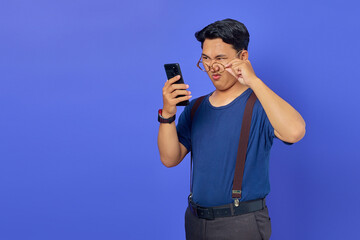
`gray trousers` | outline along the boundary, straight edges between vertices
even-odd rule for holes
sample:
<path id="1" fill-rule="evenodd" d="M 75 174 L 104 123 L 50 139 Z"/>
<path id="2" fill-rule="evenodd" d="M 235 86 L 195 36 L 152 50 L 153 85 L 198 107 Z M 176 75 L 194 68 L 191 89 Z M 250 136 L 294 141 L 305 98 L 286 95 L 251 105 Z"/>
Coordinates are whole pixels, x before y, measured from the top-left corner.
<path id="1" fill-rule="evenodd" d="M 219 218 L 212 220 L 201 219 L 195 216 L 188 207 L 185 213 L 185 221 L 186 239 L 189 240 L 237 240 L 269 240 L 271 233 L 271 224 L 268 212 L 268 208 L 266 207 L 262 210 L 246 214 L 236 216 Z"/>

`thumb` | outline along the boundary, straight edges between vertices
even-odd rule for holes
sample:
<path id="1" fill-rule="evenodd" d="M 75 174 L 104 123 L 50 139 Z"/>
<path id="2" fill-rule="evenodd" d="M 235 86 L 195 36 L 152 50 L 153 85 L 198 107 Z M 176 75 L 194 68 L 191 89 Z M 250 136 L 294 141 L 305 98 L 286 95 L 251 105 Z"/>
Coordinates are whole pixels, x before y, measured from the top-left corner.
<path id="1" fill-rule="evenodd" d="M 225 70 L 235 77 L 236 77 L 236 75 L 233 71 L 232 68 L 226 68 Z"/>

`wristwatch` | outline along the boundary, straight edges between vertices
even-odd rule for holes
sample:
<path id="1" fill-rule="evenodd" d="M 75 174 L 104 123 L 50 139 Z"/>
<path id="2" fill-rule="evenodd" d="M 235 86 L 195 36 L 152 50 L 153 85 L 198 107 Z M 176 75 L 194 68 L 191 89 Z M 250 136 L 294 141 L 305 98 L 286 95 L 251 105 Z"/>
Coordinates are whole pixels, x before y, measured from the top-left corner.
<path id="1" fill-rule="evenodd" d="M 173 122 L 175 120 L 176 116 L 176 114 L 173 116 L 169 118 L 163 118 L 162 115 L 162 109 L 159 109 L 158 114 L 158 121 L 161 123 L 169 123 L 169 124 Z"/>

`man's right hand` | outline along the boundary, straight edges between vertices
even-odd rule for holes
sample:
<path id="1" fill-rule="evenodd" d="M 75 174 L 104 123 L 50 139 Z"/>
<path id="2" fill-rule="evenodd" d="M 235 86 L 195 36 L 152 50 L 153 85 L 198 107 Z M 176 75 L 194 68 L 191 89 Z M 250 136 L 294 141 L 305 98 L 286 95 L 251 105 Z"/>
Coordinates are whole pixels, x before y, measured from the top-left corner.
<path id="1" fill-rule="evenodd" d="M 180 79 L 180 75 L 178 75 L 174 77 L 165 82 L 165 84 L 163 88 L 163 103 L 162 116 L 165 118 L 169 118 L 176 114 L 177 109 L 176 108 L 176 104 L 183 101 L 188 100 L 192 97 L 190 93 L 192 92 L 185 90 L 189 88 L 189 85 L 185 84 L 173 84 Z M 179 95 L 185 95 L 185 96 L 177 98 L 175 98 Z"/>

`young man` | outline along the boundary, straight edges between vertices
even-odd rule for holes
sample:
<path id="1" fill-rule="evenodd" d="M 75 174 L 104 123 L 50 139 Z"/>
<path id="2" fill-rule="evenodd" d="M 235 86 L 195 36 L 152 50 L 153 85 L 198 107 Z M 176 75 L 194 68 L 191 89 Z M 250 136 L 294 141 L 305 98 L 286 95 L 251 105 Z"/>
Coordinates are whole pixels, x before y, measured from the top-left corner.
<path id="1" fill-rule="evenodd" d="M 189 197 L 189 205 L 185 214 L 186 239 L 269 239 L 271 234 L 271 225 L 265 198 L 270 191 L 268 170 L 269 166 L 269 156 L 274 137 L 288 143 L 294 143 L 302 139 L 305 134 L 305 122 L 299 113 L 291 106 L 266 86 L 264 82 L 256 76 L 249 60 L 248 46 L 249 40 L 249 34 L 244 24 L 232 19 L 226 19 L 221 21 L 214 22 L 195 34 L 197 40 L 201 42 L 202 53 L 198 66 L 202 71 L 206 71 L 216 90 L 205 96 L 198 104 L 195 114 L 191 112 L 196 100 L 191 101 L 180 116 L 177 127 L 174 122 L 177 103 L 191 98 L 191 92 L 187 90 L 190 86 L 183 84 L 172 84 L 180 78 L 175 77 L 166 82 L 163 88 L 163 107 L 159 118 L 161 122 L 158 137 L 158 146 L 162 163 L 169 168 L 178 165 L 188 152 L 192 151 L 193 167 L 192 192 Z M 238 158 L 239 138 L 245 131 L 241 129 L 244 118 L 246 104 L 251 97 L 255 102 L 252 108 L 250 129 L 247 138 L 244 157 L 245 165 L 242 171 L 235 171 L 239 162 Z M 241 189 L 233 190 L 235 175 L 240 173 L 242 181 Z M 176 98 L 179 94 L 185 96 Z"/>

